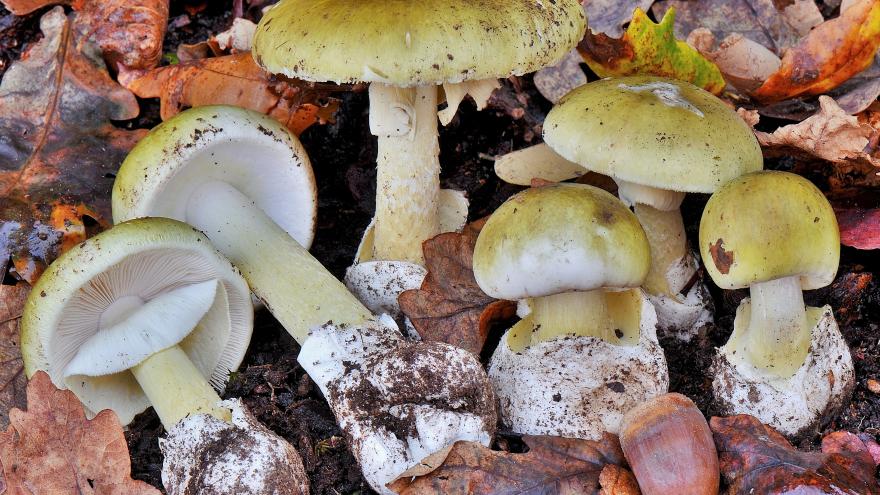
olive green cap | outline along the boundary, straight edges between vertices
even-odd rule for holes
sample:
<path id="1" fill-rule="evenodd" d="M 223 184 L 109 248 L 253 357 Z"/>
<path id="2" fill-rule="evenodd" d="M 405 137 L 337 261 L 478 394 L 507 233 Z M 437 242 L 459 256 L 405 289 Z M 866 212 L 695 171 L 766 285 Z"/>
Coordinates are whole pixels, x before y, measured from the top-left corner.
<path id="1" fill-rule="evenodd" d="M 605 79 L 584 85 L 568 93 L 549 113 L 544 124 L 544 141 L 558 154 L 593 171 L 621 180 L 671 191 L 710 193 L 732 178 L 764 168 L 761 149 L 750 127 L 731 109 L 713 95 L 686 82 L 650 76 Z"/>
<path id="2" fill-rule="evenodd" d="M 840 244 L 838 225 L 832 208 L 822 192 L 807 179 L 791 173 L 775 171 L 762 171 L 741 176 L 727 183 L 709 199 L 702 216 L 699 235 L 700 251 L 709 275 L 718 286 L 725 289 L 745 288 L 752 284 L 792 276 L 800 276 L 802 288 L 806 290 L 823 287 L 831 283 L 835 277 L 839 262 Z"/>
<path id="3" fill-rule="evenodd" d="M 312 81 L 333 81 L 338 83 L 379 82 L 402 87 L 504 77 L 532 72 L 558 61 L 581 40 L 587 26 L 582 7 L 577 0 L 422 0 L 363 0 L 352 2 L 325 0 L 282 0 L 266 13 L 257 26 L 252 52 L 257 63 L 270 72 Z"/>
<path id="4" fill-rule="evenodd" d="M 529 189 L 512 196 L 494 212 L 479 234 L 473 257 L 473 267 L 476 280 L 482 290 L 492 297 L 512 300 L 550 295 L 575 290 L 586 291 L 604 287 L 619 288 L 640 286 L 648 272 L 650 264 L 650 250 L 646 236 L 636 217 L 620 200 L 603 190 L 588 185 L 564 183 Z"/>

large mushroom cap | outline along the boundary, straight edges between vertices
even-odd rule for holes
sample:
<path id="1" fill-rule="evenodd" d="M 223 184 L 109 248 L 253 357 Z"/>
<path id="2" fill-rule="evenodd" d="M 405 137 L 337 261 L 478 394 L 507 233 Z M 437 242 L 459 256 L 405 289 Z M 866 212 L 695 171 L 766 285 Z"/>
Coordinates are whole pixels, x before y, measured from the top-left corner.
<path id="1" fill-rule="evenodd" d="M 231 106 L 204 106 L 187 110 L 156 127 L 133 148 L 121 166 L 114 184 L 112 199 L 114 221 L 119 222 L 133 218 L 156 216 L 186 221 L 187 204 L 193 191 L 207 182 L 222 181 L 230 184 L 248 197 L 276 223 L 307 249 L 313 240 L 316 211 L 316 189 L 310 161 L 299 140 L 276 121 L 259 113 Z"/>
<path id="2" fill-rule="evenodd" d="M 253 314 L 248 286 L 231 264 L 217 253 L 204 235 L 183 223 L 168 219 L 150 218 L 122 223 L 74 247 L 51 264 L 34 287 L 27 302 L 22 320 L 22 351 L 27 376 L 44 369 L 58 387 L 71 389 L 91 412 L 113 408 L 123 425 L 129 423 L 135 415 L 151 406 L 149 401 L 128 369 L 152 353 L 178 344 L 202 374 L 219 390 L 227 382 L 229 372 L 238 367 L 248 346 L 253 326 Z M 194 306 L 199 297 L 208 299 L 197 303 L 208 309 L 193 316 L 179 316 L 187 309 L 175 310 L 183 306 Z M 163 305 L 159 312 L 130 312 L 135 307 L 148 308 Z"/>
<path id="3" fill-rule="evenodd" d="M 762 154 L 758 143 L 751 129 L 737 114 L 712 94 L 685 82 L 650 76 L 636 76 L 600 80 L 580 87 L 570 92 L 549 112 L 544 125 L 544 140 L 553 150 L 570 161 L 583 165 L 587 169 L 625 181 L 665 190 L 710 193 L 732 178 L 763 168 Z"/>
<path id="4" fill-rule="evenodd" d="M 581 5 L 575 0 L 427 0 L 415 2 L 407 0 L 364 0 L 353 2 L 322 0 L 283 0 L 266 13 L 258 25 L 253 44 L 253 54 L 258 64 L 271 72 L 313 81 L 358 82 L 379 82 L 400 86 L 452 83 L 473 79 L 495 78 L 531 72 L 560 60 L 582 37 L 587 25 Z"/>
<path id="5" fill-rule="evenodd" d="M 742 176 L 726 184 L 709 199 L 701 218 L 699 238 L 701 255 L 710 276 L 719 287 L 726 289 L 745 288 L 752 284 L 798 275 L 803 289 L 808 290 L 823 287 L 831 283 L 837 273 L 840 251 L 839 230 L 834 212 L 822 192 L 808 180 L 795 174 L 776 171 L 763 171 Z"/>
<path id="6" fill-rule="evenodd" d="M 634 214 L 618 199 L 601 189 L 581 184 L 556 184 L 525 190 L 510 198 L 495 211 L 480 232 L 473 256 L 474 273 L 480 288 L 492 297 L 511 300 L 543 296 L 574 290 L 591 290 L 603 287 L 638 287 L 649 271 L 650 251 L 646 236 Z"/>

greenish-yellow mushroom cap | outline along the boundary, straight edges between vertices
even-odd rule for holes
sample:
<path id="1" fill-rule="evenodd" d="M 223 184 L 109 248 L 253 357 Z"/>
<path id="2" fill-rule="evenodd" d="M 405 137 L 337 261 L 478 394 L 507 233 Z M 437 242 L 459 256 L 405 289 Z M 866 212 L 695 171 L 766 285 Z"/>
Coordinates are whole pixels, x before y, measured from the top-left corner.
<path id="1" fill-rule="evenodd" d="M 709 274 L 718 286 L 725 289 L 745 288 L 752 284 L 787 277 L 798 276 L 804 290 L 820 288 L 830 284 L 835 277 L 839 261 L 840 242 L 838 226 L 833 210 L 822 192 L 805 178 L 787 172 L 763 171 L 742 176 L 727 183 L 712 196 L 706 206 L 701 220 L 699 238 L 701 254 Z"/>
<path id="2" fill-rule="evenodd" d="M 494 212 L 481 231 L 477 241 L 473 258 L 474 273 L 479 286 L 492 297 L 513 300 L 550 295 L 570 291 L 588 291 L 604 287 L 615 288 L 638 287 L 647 275 L 650 263 L 650 250 L 646 236 L 634 214 L 619 199 L 600 189 L 582 184 L 556 184 L 526 190 L 512 197 Z"/>
<path id="3" fill-rule="evenodd" d="M 730 179 L 746 173 L 761 170 L 763 165 L 760 147 L 751 129 L 737 114 L 712 94 L 685 82 L 650 76 L 605 79 L 584 85 L 568 93 L 549 113 L 544 124 L 544 141 L 558 154 L 593 171 L 621 180 L 671 191 L 712 193 Z"/>
<path id="4" fill-rule="evenodd" d="M 283 0 L 266 13 L 257 27 L 252 50 L 256 62 L 270 72 L 312 81 L 333 81 L 339 83 L 378 82 L 399 86 L 454 83 L 466 80 L 495 78 L 528 73 L 556 62 L 578 43 L 587 27 L 581 4 L 575 0 L 534 1 L 530 0 L 366 0 L 351 2 L 332 0 Z"/>
<path id="5" fill-rule="evenodd" d="M 38 370 L 45 370 L 57 386 L 72 390 L 91 412 L 113 408 L 123 425 L 151 405 L 129 369 L 154 353 L 178 344 L 202 375 L 217 389 L 222 389 L 230 372 L 238 367 L 249 344 L 253 323 L 253 312 L 248 286 L 230 263 L 216 252 L 204 235 L 182 222 L 159 218 L 145 218 L 122 223 L 72 248 L 50 265 L 35 285 L 26 303 L 22 319 L 21 342 L 25 371 L 29 377 Z M 191 311 L 199 297 L 207 312 Z"/>

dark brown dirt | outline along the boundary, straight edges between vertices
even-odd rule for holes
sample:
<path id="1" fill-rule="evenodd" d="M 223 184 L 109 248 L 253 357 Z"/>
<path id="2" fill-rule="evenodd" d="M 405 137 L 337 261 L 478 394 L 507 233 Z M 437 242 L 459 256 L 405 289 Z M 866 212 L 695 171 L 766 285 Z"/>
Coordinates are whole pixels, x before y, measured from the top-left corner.
<path id="1" fill-rule="evenodd" d="M 313 494 L 372 493 L 365 485 L 332 414 L 320 392 L 295 361 L 299 347 L 265 311 L 258 316 L 254 338 L 242 368 L 232 377 L 224 397 L 242 397 L 261 422 L 290 441 L 299 450 L 311 480 Z M 319 223 L 312 253 L 339 278 L 349 264 L 373 209 L 375 140 L 369 133 L 367 121 L 367 95 L 363 92 L 344 95 L 334 125 L 312 127 L 301 137 L 312 159 L 319 187 Z M 455 120 L 440 132 L 443 186 L 466 190 L 471 200 L 471 220 L 485 216 L 520 188 L 502 183 L 494 175 L 492 157 L 531 144 L 540 137 L 540 123 L 550 107 L 526 78 L 509 79 L 493 99 L 493 108 L 477 113 L 472 103 L 465 103 Z M 841 429 L 880 434 L 880 397 L 867 389 L 867 379 L 880 379 L 880 280 L 880 255 L 844 248 L 838 277 L 830 287 L 807 294 L 810 305 L 832 304 L 855 359 L 857 383 L 852 401 L 837 418 L 831 418 L 826 431 Z M 708 417 L 715 412 L 711 404 L 711 378 L 707 372 L 714 347 L 721 346 L 730 334 L 734 309 L 748 291 L 721 291 L 709 284 L 717 308 L 716 325 L 689 345 L 665 338 L 661 343 L 666 351 L 673 390 L 689 396 Z M 233 1 L 188 0 L 172 2 L 171 21 L 164 51 L 173 53 L 178 44 L 200 41 L 230 26 Z M 156 440 L 163 430 L 152 410 L 139 416 L 127 431 L 134 477 L 160 487 L 161 458 Z M 0 7 L 0 75 L 25 46 L 38 38 L 38 14 L 17 18 Z M 682 208 L 690 242 L 696 241 L 699 218 L 708 196 L 689 195 Z M 822 188 L 828 188 L 821 168 L 782 160 L 767 163 L 768 168 L 791 169 L 794 165 Z M 121 126 L 148 128 L 158 123 L 158 101 L 142 100 L 142 116 Z M 520 452 L 524 447 L 517 435 L 499 435 L 496 446 Z M 482 357 L 487 358 L 504 328 L 494 328 Z M 800 445 L 804 448 L 816 448 L 818 437 Z M 253 18 L 259 10 L 250 7 L 245 13 Z M 774 123 L 762 120 L 762 128 Z"/>

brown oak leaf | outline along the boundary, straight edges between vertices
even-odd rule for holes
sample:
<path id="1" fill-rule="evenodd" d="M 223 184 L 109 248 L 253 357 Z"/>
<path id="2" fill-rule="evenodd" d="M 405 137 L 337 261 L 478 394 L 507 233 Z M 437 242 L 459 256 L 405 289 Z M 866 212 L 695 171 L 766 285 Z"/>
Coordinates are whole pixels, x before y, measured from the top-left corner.
<path id="1" fill-rule="evenodd" d="M 878 463 L 878 455 L 880 455 L 880 445 L 868 434 L 861 434 L 857 435 L 846 431 L 835 431 L 822 438 L 821 447 L 822 452 L 827 454 L 842 453 L 851 453 L 855 455 L 863 457 L 866 464 L 869 460 L 876 466 Z"/>
<path id="2" fill-rule="evenodd" d="M 10 426 L 0 434 L 0 459 L 7 495 L 20 495 L 36 493 L 55 494 L 112 495 L 158 495 L 159 490 L 142 481 L 135 481 L 130 478 L 131 467 L 128 449 L 122 427 L 112 410 L 103 410 L 91 420 L 87 420 L 82 405 L 71 391 L 56 389 L 45 372 L 37 372 L 27 384 L 27 410 L 13 409 L 9 412 Z"/>
<path id="3" fill-rule="evenodd" d="M 23 407 L 26 403 L 25 393 L 26 379 L 23 369 L 23 362 L 20 348 L 19 331 L 19 325 L 26 298 L 29 292 L 29 287 L 25 284 L 10 285 L 0 284 L 0 428 L 5 428 L 9 423 L 9 410 L 14 407 Z"/>
<path id="4" fill-rule="evenodd" d="M 0 246 L 0 273 L 12 272 L 18 279 L 33 283 L 42 271 L 63 249 L 78 243 L 95 230 L 110 225 L 110 194 L 115 172 L 129 150 L 146 131 L 128 131 L 114 127 L 109 121 L 131 119 L 140 111 L 134 96 L 111 79 L 95 46 L 84 39 L 59 6 L 42 16 L 40 24 L 45 37 L 30 48 L 6 73 L 0 86 Z"/>
<path id="5" fill-rule="evenodd" d="M 874 477 L 875 464 L 867 452 L 855 452 L 844 449 L 833 453 L 799 452 L 780 434 L 750 415 L 739 415 L 725 418 L 714 417 L 709 421 L 719 455 L 722 474 L 729 487 L 729 493 L 733 495 L 776 495 L 796 493 L 870 495 L 880 494 L 880 487 Z"/>
<path id="6" fill-rule="evenodd" d="M 756 135 L 767 157 L 792 155 L 808 158 L 818 158 L 842 165 L 880 166 L 880 158 L 867 151 L 872 137 L 877 131 L 871 124 L 860 122 L 857 117 L 848 115 L 830 96 L 819 96 L 820 111 L 802 122 L 782 127 L 771 133 L 756 131 Z"/>
<path id="7" fill-rule="evenodd" d="M 858 0 L 837 18 L 824 22 L 811 31 L 795 46 L 784 53 L 780 69 L 769 77 L 752 95 L 764 103 L 789 99 L 801 95 L 818 95 L 835 88 L 871 65 L 880 45 L 880 0 Z"/>
<path id="8" fill-rule="evenodd" d="M 248 52 L 219 57 L 194 60 L 147 71 L 131 72 L 120 78 L 124 85 L 141 98 L 160 97 L 160 118 L 167 120 L 186 108 L 214 104 L 227 104 L 247 108 L 266 114 L 282 123 L 298 135 L 313 123 L 330 121 L 338 105 L 338 101 L 328 96 L 334 92 L 343 91 L 343 87 L 327 83 L 314 83 L 272 76 L 260 68 L 253 60 L 252 55 Z"/>
<path id="9" fill-rule="evenodd" d="M 486 220 L 481 220 L 466 226 L 462 233 L 443 233 L 422 243 L 428 272 L 420 288 L 404 291 L 398 298 L 401 309 L 424 340 L 445 342 L 479 354 L 486 340 L 491 323 L 496 320 L 510 318 L 515 314 L 515 302 L 493 299 L 484 293 L 477 284 L 472 270 L 473 252 L 477 237 Z"/>
<path id="10" fill-rule="evenodd" d="M 48 5 L 58 4 L 69 5 L 78 13 L 74 18 L 75 28 L 85 34 L 84 38 L 91 38 L 101 49 L 107 62 L 114 68 L 120 65 L 130 69 L 145 69 L 157 66 L 162 56 L 163 40 L 168 20 L 169 9 L 168 0 L 3 0 L 4 6 L 17 15 L 22 15 Z"/>
<path id="11" fill-rule="evenodd" d="M 634 475 L 624 468 L 626 464 L 616 436 L 606 433 L 601 441 L 545 436 L 524 436 L 523 440 L 529 447 L 529 452 L 521 454 L 494 451 L 476 442 L 459 441 L 443 450 L 430 456 L 388 484 L 390 489 L 401 495 L 466 493 L 474 495 L 504 493 L 554 495 L 636 495 L 640 493 Z"/>

